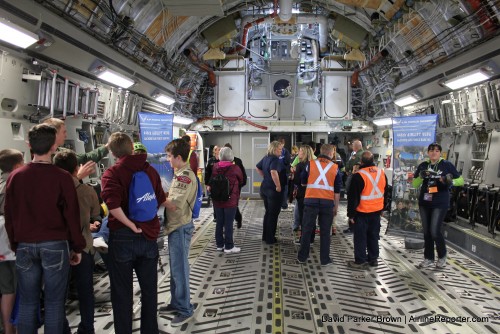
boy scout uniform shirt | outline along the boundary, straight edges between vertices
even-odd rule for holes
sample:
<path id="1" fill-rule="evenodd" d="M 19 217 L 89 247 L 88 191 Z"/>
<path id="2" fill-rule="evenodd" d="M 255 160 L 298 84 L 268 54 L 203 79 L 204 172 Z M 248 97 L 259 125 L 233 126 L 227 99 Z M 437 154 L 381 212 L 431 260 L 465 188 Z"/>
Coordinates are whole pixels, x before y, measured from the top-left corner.
<path id="1" fill-rule="evenodd" d="M 167 214 L 167 222 L 165 230 L 166 235 L 170 234 L 178 228 L 191 222 L 192 218 L 192 208 L 194 204 L 197 190 L 197 184 L 195 176 L 190 167 L 189 163 L 186 163 L 186 165 L 174 172 L 174 177 L 170 188 L 168 197 L 176 207 L 175 211 L 166 210 Z"/>

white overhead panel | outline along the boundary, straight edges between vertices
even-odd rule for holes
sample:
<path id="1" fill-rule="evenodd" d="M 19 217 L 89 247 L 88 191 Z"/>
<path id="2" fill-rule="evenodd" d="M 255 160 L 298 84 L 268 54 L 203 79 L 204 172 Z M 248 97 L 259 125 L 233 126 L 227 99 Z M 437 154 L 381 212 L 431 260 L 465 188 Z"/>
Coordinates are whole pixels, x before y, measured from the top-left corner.
<path id="1" fill-rule="evenodd" d="M 174 16 L 224 16 L 224 12 L 222 6 L 222 0 L 163 0 L 163 2 L 167 8 L 170 14 Z"/>

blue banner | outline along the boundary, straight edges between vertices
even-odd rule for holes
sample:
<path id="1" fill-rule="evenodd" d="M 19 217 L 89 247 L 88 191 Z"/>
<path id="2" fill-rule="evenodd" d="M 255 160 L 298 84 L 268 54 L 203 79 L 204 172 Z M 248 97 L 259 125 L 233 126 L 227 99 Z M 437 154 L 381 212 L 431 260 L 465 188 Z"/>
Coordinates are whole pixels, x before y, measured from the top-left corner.
<path id="1" fill-rule="evenodd" d="M 435 141 L 436 135 L 437 115 L 423 115 L 425 116 L 403 117 L 393 117 L 393 182 L 392 205 L 390 221 L 390 230 L 399 230 L 417 232 L 423 230 L 418 211 L 418 200 L 419 188 L 412 188 L 412 183 L 417 166 L 424 161 L 427 155 L 427 146 Z"/>
<path id="2" fill-rule="evenodd" d="M 437 119 L 437 115 L 424 115 L 426 116 L 403 117 L 397 117 L 393 118 L 393 125 L 394 147 L 413 146 L 426 146 L 434 142 L 435 138 Z"/>
<path id="3" fill-rule="evenodd" d="M 173 114 L 155 114 L 143 112 L 138 113 L 141 141 L 147 149 L 148 153 L 148 160 L 153 167 L 158 171 L 162 180 L 162 186 L 165 191 L 168 191 L 173 177 L 173 170 L 165 156 L 165 147 L 173 138 Z"/>

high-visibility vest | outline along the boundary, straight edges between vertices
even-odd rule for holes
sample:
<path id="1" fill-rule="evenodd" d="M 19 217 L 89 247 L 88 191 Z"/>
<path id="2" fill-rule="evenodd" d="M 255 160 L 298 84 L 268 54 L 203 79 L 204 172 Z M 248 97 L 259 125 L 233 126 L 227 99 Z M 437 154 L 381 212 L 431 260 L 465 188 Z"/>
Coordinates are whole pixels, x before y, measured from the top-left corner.
<path id="1" fill-rule="evenodd" d="M 305 198 L 316 198 L 321 199 L 334 200 L 334 182 L 338 172 L 338 165 L 326 159 L 319 158 L 309 162 L 310 170 L 305 194 Z"/>
<path id="2" fill-rule="evenodd" d="M 365 185 L 361 193 L 360 199 L 360 203 L 356 209 L 359 212 L 370 213 L 380 211 L 384 208 L 384 191 L 386 184 L 386 179 L 382 170 L 374 166 L 364 168 L 360 169 L 357 173 L 363 178 Z"/>

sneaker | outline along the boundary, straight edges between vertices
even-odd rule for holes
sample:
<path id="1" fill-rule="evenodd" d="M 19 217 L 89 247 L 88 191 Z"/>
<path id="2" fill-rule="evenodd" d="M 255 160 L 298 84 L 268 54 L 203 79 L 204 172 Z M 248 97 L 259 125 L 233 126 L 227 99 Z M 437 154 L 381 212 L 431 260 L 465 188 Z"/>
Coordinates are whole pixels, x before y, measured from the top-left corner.
<path id="1" fill-rule="evenodd" d="M 178 310 L 174 308 L 171 304 L 169 304 L 165 306 L 161 306 L 159 309 L 159 312 L 162 313 L 166 314 L 173 313 L 177 313 L 178 311 Z"/>
<path id="2" fill-rule="evenodd" d="M 216 250 L 219 251 L 224 251 L 224 247 L 217 247 Z"/>
<path id="3" fill-rule="evenodd" d="M 368 263 L 370 267 L 378 267 L 378 261 L 376 260 L 372 261 L 368 261 L 370 262 Z"/>
<path id="4" fill-rule="evenodd" d="M 198 305 L 194 305 L 193 309 L 193 313 L 189 316 L 181 315 L 176 315 L 171 321 L 171 326 L 174 327 L 180 326 L 185 323 L 189 321 L 194 315 L 198 307 Z"/>
<path id="5" fill-rule="evenodd" d="M 367 262 L 363 263 L 357 263 L 354 261 L 348 261 L 347 264 L 347 266 L 351 268 L 365 270 L 369 268 L 369 266 Z"/>
<path id="6" fill-rule="evenodd" d="M 226 249 L 225 248 L 224 253 L 237 253 L 241 251 L 241 248 L 240 248 L 233 246 L 234 247 L 230 249 Z"/>
<path id="7" fill-rule="evenodd" d="M 352 230 L 349 228 L 348 228 L 344 230 L 343 231 L 344 234 L 348 234 L 352 233 Z"/>
<path id="8" fill-rule="evenodd" d="M 424 268 L 429 267 L 434 265 L 434 260 L 426 259 L 425 259 L 420 263 L 418 265 L 419 268 Z"/>
<path id="9" fill-rule="evenodd" d="M 93 240 L 93 247 L 98 251 L 102 253 L 107 253 L 108 251 L 108 246 L 103 237 L 99 237 L 94 239 Z"/>
<path id="10" fill-rule="evenodd" d="M 329 262 L 325 263 L 326 264 L 321 264 L 322 267 L 332 266 L 334 264 L 332 260 L 330 258 Z"/>
<path id="11" fill-rule="evenodd" d="M 307 262 L 307 260 L 301 260 L 298 258 L 297 257 L 297 262 L 300 264 L 306 264 Z"/>
<path id="12" fill-rule="evenodd" d="M 299 238 L 294 240 L 294 244 L 299 245 L 301 244 L 301 239 Z"/>
<path id="13" fill-rule="evenodd" d="M 446 255 L 443 257 L 438 259 L 436 263 L 436 268 L 443 268 L 445 267 L 447 263 L 446 262 L 447 258 Z"/>

